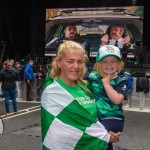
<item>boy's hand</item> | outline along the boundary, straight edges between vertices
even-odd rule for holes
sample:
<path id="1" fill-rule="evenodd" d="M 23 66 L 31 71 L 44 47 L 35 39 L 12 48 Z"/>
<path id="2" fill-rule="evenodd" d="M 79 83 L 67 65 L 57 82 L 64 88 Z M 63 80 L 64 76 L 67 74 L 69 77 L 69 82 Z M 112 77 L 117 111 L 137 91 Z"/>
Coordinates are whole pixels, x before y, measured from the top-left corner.
<path id="1" fill-rule="evenodd" d="M 102 80 L 103 84 L 110 84 L 110 80 L 111 80 L 110 76 L 110 72 L 108 75 L 104 76 Z"/>

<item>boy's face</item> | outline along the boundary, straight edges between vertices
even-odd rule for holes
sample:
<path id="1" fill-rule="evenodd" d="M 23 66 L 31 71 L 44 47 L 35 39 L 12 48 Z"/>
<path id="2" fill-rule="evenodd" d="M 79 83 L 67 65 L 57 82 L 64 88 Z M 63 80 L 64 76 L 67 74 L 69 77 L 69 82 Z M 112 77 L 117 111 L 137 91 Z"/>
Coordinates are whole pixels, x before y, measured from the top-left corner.
<path id="1" fill-rule="evenodd" d="M 104 74 L 105 75 L 116 75 L 116 73 L 119 69 L 119 59 L 118 61 L 117 57 L 113 56 L 107 56 L 109 57 L 105 57 L 101 62 L 101 67 L 102 71 Z"/>
<path id="2" fill-rule="evenodd" d="M 35 61 L 29 61 L 30 66 L 33 66 L 34 62 Z"/>

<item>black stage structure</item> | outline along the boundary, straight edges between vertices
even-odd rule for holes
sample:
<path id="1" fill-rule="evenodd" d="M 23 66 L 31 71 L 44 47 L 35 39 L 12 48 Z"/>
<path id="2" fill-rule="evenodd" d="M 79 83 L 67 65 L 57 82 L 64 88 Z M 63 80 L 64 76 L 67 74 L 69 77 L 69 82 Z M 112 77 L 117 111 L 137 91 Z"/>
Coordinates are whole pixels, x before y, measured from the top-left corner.
<path id="1" fill-rule="evenodd" d="M 46 8 L 60 8 L 93 7 L 103 7 L 136 6 L 144 6 L 144 28 L 143 35 L 144 33 L 143 40 L 144 46 L 148 48 L 149 51 L 150 43 L 150 27 L 149 29 L 150 23 L 150 16 L 149 18 L 150 11 L 148 3 L 150 1 L 146 0 L 85 0 L 56 0 L 58 1 L 52 0 L 1 0 L 0 3 L 0 55 L 3 48 L 4 43 L 5 45 L 4 58 L 2 59 L 11 58 L 15 58 L 13 59 L 21 58 L 28 55 L 30 53 L 31 55 L 35 55 L 41 57 L 45 56 L 44 55 L 45 39 L 45 20 Z"/>

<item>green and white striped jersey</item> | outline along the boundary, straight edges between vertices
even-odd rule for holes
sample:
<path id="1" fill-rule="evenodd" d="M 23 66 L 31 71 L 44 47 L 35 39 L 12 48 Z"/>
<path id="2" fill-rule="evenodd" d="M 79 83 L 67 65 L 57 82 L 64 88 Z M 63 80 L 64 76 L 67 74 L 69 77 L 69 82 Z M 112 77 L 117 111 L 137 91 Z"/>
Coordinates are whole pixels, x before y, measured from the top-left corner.
<path id="1" fill-rule="evenodd" d="M 98 117 L 99 119 L 110 118 L 115 118 L 124 119 L 123 111 L 122 106 L 122 104 L 115 104 L 111 101 L 107 95 L 106 91 L 105 90 L 102 82 L 102 78 L 99 74 L 98 72 L 94 71 L 89 74 L 88 78 L 89 84 L 90 82 L 92 92 L 96 101 L 97 109 L 98 113 Z M 110 81 L 110 85 L 119 93 L 126 97 L 127 91 L 127 80 L 124 78 L 118 77 Z"/>

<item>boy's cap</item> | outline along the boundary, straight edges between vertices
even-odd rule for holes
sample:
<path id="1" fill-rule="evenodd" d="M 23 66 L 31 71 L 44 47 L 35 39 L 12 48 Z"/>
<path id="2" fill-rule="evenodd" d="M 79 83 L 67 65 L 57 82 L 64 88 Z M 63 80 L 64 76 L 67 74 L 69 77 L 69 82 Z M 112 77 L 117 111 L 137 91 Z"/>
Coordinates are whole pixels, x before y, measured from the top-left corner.
<path id="1" fill-rule="evenodd" d="M 127 70 L 123 73 L 130 75 L 130 72 L 131 71 Z"/>
<path id="2" fill-rule="evenodd" d="M 107 45 L 100 47 L 100 49 L 98 51 L 98 52 L 97 56 L 96 61 L 100 61 L 104 58 L 108 56 L 115 56 L 121 60 L 121 56 L 119 48 L 113 45 Z"/>

